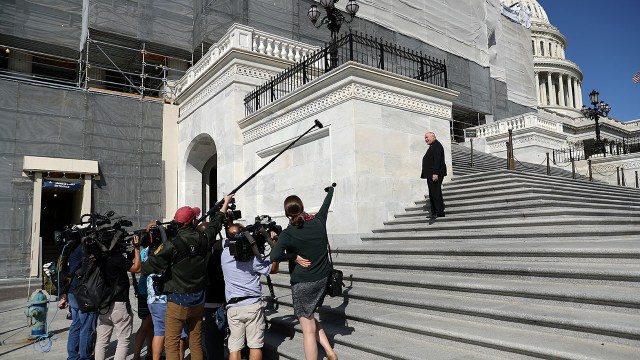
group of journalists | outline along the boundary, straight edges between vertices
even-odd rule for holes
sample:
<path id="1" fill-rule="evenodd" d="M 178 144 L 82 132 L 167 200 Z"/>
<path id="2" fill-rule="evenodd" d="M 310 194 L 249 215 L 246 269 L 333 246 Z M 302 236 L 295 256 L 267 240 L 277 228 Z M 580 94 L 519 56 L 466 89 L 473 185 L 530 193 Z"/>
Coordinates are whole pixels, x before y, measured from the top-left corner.
<path id="1" fill-rule="evenodd" d="M 121 247 L 105 244 L 104 240 L 95 247 L 85 238 L 72 244 L 67 251 L 62 268 L 69 276 L 68 286 L 61 286 L 59 308 L 70 308 L 71 322 L 67 346 L 68 360 L 105 359 L 112 337 L 116 340 L 114 360 L 124 360 L 131 351 L 138 360 L 146 342 L 146 359 L 158 360 L 165 356 L 167 360 L 184 359 L 187 347 L 192 360 L 215 360 L 222 359 L 239 360 L 247 347 L 249 360 L 261 360 L 266 327 L 265 306 L 260 278 L 277 272 L 279 262 L 288 262 L 292 292 L 294 312 L 303 330 L 303 346 L 306 359 L 317 359 L 319 342 L 329 360 L 337 360 L 337 356 L 315 315 L 325 296 L 332 266 L 328 256 L 328 242 L 326 226 L 328 210 L 333 194 L 333 187 L 327 187 L 327 194 L 319 211 L 314 215 L 306 214 L 302 200 L 293 194 L 284 200 L 284 210 L 289 222 L 285 230 L 259 228 L 270 244 L 270 255 L 264 256 L 264 247 L 257 246 L 247 227 L 235 222 L 229 207 L 234 194 L 227 195 L 219 207 L 208 211 L 209 222 L 201 222 L 200 209 L 187 206 L 178 209 L 171 223 L 172 231 L 166 231 L 158 221 L 151 222 L 144 231 L 131 238 L 132 251 L 127 252 Z M 87 282 L 87 266 L 98 268 L 104 288 L 108 288 L 108 300 L 97 309 L 88 308 L 83 294 L 93 295 L 103 289 L 92 289 L 82 282 Z M 129 273 L 140 274 L 134 285 L 137 296 L 137 316 L 142 320 L 132 347 L 129 340 L 133 330 L 133 312 L 129 297 Z M 117 232 L 108 236 L 122 236 Z"/>

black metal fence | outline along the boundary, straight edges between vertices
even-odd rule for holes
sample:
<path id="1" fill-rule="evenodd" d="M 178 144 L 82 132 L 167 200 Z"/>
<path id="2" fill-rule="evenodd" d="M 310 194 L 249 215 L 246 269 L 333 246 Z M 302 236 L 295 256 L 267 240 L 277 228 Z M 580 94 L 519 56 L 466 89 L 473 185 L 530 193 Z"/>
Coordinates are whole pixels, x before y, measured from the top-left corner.
<path id="1" fill-rule="evenodd" d="M 447 87 L 447 76 L 445 62 L 408 49 L 399 47 L 366 35 L 351 32 L 345 34 L 334 43 L 328 45 L 311 54 L 301 61 L 293 65 L 244 97 L 246 115 L 253 113 L 261 108 L 324 74 L 334 68 L 349 61 L 367 65 L 439 86 Z"/>
<path id="2" fill-rule="evenodd" d="M 598 142 L 594 139 L 589 139 L 585 140 L 565 149 L 553 150 L 553 160 L 554 164 L 563 163 L 567 163 L 573 161 L 586 160 L 590 158 L 603 157 L 614 155 L 620 155 L 640 152 L 640 137 L 635 137 L 631 138 L 627 138 L 611 140 L 603 140 Z"/>

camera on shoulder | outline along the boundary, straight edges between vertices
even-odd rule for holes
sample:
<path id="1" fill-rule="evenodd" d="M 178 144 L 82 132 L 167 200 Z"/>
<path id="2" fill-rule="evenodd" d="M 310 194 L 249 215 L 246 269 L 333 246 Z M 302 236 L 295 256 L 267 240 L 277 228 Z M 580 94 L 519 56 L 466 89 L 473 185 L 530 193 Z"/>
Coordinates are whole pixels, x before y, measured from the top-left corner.
<path id="1" fill-rule="evenodd" d="M 231 255 L 239 262 L 245 262 L 250 260 L 255 256 L 259 257 L 264 256 L 268 245 L 270 250 L 273 245 L 271 234 L 272 231 L 279 235 L 283 228 L 275 223 L 269 215 L 262 215 L 256 216 L 254 224 L 237 229 L 237 231 L 228 231 L 229 239 L 229 250 Z M 239 225 L 235 224 L 231 227 L 236 227 Z"/>

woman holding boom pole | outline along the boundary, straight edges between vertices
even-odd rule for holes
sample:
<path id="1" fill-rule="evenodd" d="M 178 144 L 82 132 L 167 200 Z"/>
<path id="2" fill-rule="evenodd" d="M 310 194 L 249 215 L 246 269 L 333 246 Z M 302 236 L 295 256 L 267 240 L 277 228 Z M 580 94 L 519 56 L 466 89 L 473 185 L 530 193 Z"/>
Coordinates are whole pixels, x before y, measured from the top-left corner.
<path id="1" fill-rule="evenodd" d="M 329 360 L 334 360 L 338 359 L 321 325 L 315 318 L 314 314 L 317 307 L 321 306 L 327 290 L 328 279 L 333 268 L 329 261 L 327 248 L 328 242 L 326 227 L 328 209 L 332 199 L 334 187 L 327 187 L 327 194 L 319 211 L 315 216 L 306 213 L 301 199 L 295 195 L 288 196 L 284 202 L 285 215 L 289 218 L 289 225 L 279 236 L 278 241 L 271 253 L 271 261 L 296 260 L 294 268 L 290 269 L 294 310 L 294 314 L 298 318 L 303 331 L 303 341 L 306 360 L 316 360 L 318 351 L 317 342 L 323 347 Z"/>

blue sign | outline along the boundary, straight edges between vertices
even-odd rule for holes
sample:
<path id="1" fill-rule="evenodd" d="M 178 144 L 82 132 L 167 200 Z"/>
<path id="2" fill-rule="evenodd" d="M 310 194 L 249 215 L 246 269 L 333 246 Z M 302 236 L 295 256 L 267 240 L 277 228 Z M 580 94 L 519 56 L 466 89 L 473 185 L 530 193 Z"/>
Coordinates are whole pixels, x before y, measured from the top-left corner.
<path id="1" fill-rule="evenodd" d="M 43 188 L 48 189 L 60 189 L 74 191 L 79 191 L 81 188 L 81 183 L 77 182 L 63 182 L 48 180 L 44 180 L 43 183 Z"/>

